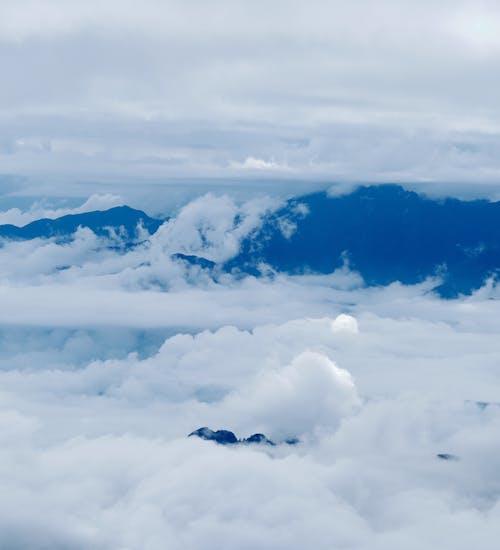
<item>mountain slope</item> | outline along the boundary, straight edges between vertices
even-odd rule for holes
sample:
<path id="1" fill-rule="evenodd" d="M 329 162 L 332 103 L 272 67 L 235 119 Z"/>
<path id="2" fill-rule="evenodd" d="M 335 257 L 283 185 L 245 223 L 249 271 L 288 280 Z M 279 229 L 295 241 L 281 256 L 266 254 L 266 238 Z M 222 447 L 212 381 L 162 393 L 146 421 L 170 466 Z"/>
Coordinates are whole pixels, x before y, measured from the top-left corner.
<path id="1" fill-rule="evenodd" d="M 277 271 L 289 273 L 302 273 L 307 272 L 330 273 L 348 260 L 351 268 L 359 271 L 369 285 L 384 285 L 396 281 L 413 284 L 438 273 L 444 277 L 444 283 L 438 290 L 444 296 L 454 296 L 481 286 L 485 278 L 495 273 L 500 267 L 500 204 L 480 200 L 467 202 L 451 199 L 441 201 L 431 200 L 394 185 L 360 187 L 348 196 L 330 197 L 325 193 L 317 193 L 291 200 L 280 210 L 267 217 L 263 225 L 242 243 L 240 254 L 225 266 L 229 270 L 236 269 L 256 274 L 259 263 L 267 264 Z"/>

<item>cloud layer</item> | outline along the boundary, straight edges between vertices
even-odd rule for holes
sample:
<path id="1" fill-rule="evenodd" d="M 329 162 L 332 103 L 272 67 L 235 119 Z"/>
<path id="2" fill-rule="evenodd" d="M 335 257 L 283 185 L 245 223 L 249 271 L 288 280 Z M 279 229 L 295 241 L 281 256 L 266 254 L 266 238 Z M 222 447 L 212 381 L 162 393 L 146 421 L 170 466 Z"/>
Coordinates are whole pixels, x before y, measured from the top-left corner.
<path id="1" fill-rule="evenodd" d="M 313 541 L 318 548 L 330 548 L 332 544 L 357 548 L 420 548 L 427 545 L 465 549 L 479 536 L 486 545 L 498 535 L 497 431 L 500 420 L 499 405 L 477 406 L 473 397 L 486 396 L 485 385 L 494 386 L 498 350 L 495 332 L 467 332 L 448 323 L 377 317 L 372 314 L 359 317 L 359 332 L 332 330 L 339 325 L 355 325 L 351 317 L 300 320 L 241 331 L 233 327 L 169 337 L 155 354 L 139 361 L 137 356 L 55 368 L 45 360 L 24 368 L 8 368 L 0 373 L 2 387 L 0 421 L 3 498 L 0 506 L 1 542 L 9 548 L 151 548 L 234 548 L 302 548 Z M 247 434 L 260 429 L 277 438 L 299 434 L 301 442 L 294 446 L 224 448 L 213 443 L 185 438 L 191 429 L 205 423 Z M 438 460 L 438 453 L 453 453 L 459 461 Z M 418 376 L 421 384 L 403 386 L 401 380 Z M 355 378 L 332 362 L 332 357 L 355 373 Z M 442 384 L 442 393 L 436 400 L 436 387 Z"/>
<path id="2" fill-rule="evenodd" d="M 312 7 L 301 0 L 289 2 L 230 2 L 219 0 L 214 3 L 147 0 L 138 7 L 133 2 L 70 2 L 3 1 L 0 10 L 0 59 L 5 77 L 0 96 L 0 115 L 3 129 L 0 156 L 5 174 L 65 176 L 66 181 L 138 177 L 153 180 L 176 177 L 249 177 L 326 179 L 340 181 L 398 181 L 496 184 L 498 180 L 499 114 L 496 96 L 500 14 L 495 1 L 423 2 L 358 1 L 353 3 L 318 1 Z"/>

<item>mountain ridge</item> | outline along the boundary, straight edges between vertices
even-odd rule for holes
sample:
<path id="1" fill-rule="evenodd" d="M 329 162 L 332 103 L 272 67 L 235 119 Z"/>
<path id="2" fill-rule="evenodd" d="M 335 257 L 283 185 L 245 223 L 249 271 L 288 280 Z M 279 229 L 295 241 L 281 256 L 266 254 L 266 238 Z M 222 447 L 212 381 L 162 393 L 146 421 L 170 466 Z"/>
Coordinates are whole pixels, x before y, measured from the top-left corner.
<path id="1" fill-rule="evenodd" d="M 99 210 L 75 214 L 68 214 L 55 219 L 43 218 L 22 226 L 17 226 L 10 224 L 0 225 L 0 238 L 19 240 L 27 240 L 36 238 L 67 237 L 72 234 L 80 227 L 87 227 L 99 236 L 107 236 L 108 228 L 123 228 L 128 239 L 133 239 L 139 222 L 151 234 L 155 233 L 159 226 L 166 220 L 162 220 L 149 217 L 145 212 L 123 205 L 104 210 Z"/>
<path id="2" fill-rule="evenodd" d="M 453 198 L 431 199 L 397 185 L 361 186 L 350 193 L 338 196 L 329 196 L 327 192 L 317 192 L 290 199 L 279 209 L 265 215 L 260 225 L 242 239 L 238 253 L 226 262 L 216 263 L 199 255 L 185 254 L 181 249 L 172 251 L 171 258 L 210 271 L 259 276 L 271 271 L 293 275 L 308 273 L 328 274 L 345 265 L 360 274 L 368 286 L 386 285 L 398 281 L 404 284 L 418 284 L 428 277 L 439 276 L 443 282 L 436 290 L 443 297 L 447 298 L 470 293 L 481 286 L 488 277 L 496 278 L 500 270 L 500 203 L 483 200 L 465 201 Z M 142 211 L 124 205 L 109 209 L 63 216 L 55 219 L 40 219 L 21 227 L 10 225 L 0 225 L 0 238 L 15 240 L 55 237 L 68 240 L 79 227 L 87 227 L 100 236 L 109 236 L 114 229 L 126 246 L 135 242 L 139 223 L 152 236 L 167 219 L 152 218 Z"/>
<path id="3" fill-rule="evenodd" d="M 466 201 L 451 198 L 440 200 L 431 199 L 396 185 L 360 187 L 348 195 L 330 197 L 326 192 L 314 193 L 289 200 L 282 208 L 268 216 L 260 227 L 241 242 L 240 253 L 226 264 L 226 269 L 258 274 L 258 264 L 266 264 L 276 271 L 290 274 L 313 273 L 331 273 L 347 261 L 350 267 L 360 273 L 368 285 L 386 285 L 398 280 L 405 284 L 416 284 L 433 275 L 440 275 L 445 280 L 438 290 L 442 296 L 450 297 L 469 292 L 481 286 L 486 278 L 496 275 L 500 267 L 500 202 L 489 202 L 484 200 Z"/>

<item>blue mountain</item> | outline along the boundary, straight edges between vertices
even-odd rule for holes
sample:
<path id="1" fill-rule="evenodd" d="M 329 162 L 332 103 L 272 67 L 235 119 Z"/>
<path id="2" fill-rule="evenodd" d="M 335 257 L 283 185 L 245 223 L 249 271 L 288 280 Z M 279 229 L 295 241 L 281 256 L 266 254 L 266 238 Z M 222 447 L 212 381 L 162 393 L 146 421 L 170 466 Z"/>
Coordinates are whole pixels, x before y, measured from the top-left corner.
<path id="1" fill-rule="evenodd" d="M 440 274 L 445 282 L 436 290 L 444 297 L 453 297 L 460 293 L 468 293 L 481 286 L 486 278 L 496 274 L 500 267 L 500 202 L 489 202 L 484 200 L 462 201 L 454 199 L 432 200 L 396 185 L 360 187 L 348 196 L 331 197 L 326 193 L 316 193 L 289 200 L 283 208 L 267 216 L 263 224 L 243 241 L 240 253 L 224 266 L 229 271 L 259 274 L 258 265 L 264 263 L 277 271 L 291 274 L 314 273 L 329 274 L 348 260 L 350 267 L 360 273 L 368 285 L 384 285 L 397 281 L 407 284 L 417 283 L 432 275 Z"/>
<path id="2" fill-rule="evenodd" d="M 165 220 L 153 219 L 142 211 L 133 209 L 127 206 L 120 206 L 103 211 L 96 211 L 78 214 L 68 215 L 55 219 L 41 219 L 33 222 L 23 227 L 19 227 L 12 225 L 0 225 L 0 238 L 19 240 L 24 240 L 36 238 L 47 238 L 51 237 L 68 238 L 80 227 L 88 228 L 98 235 L 108 237 L 110 228 L 118 232 L 124 240 L 132 240 L 136 238 L 137 227 L 139 223 L 152 235 Z"/>
<path id="3" fill-rule="evenodd" d="M 207 427 L 202 427 L 190 433 L 187 437 L 191 437 L 195 436 L 205 440 L 212 441 L 222 445 L 249 444 L 258 444 L 275 446 L 275 443 L 269 439 L 263 434 L 257 433 L 243 439 L 238 439 L 233 432 L 226 430 L 218 430 L 214 431 Z"/>
<path id="4" fill-rule="evenodd" d="M 225 445 L 230 445 L 237 444 L 238 440 L 233 432 L 226 430 L 218 430 L 214 431 L 207 427 L 202 427 L 190 433 L 187 437 L 193 437 L 195 436 L 205 440 L 211 441 L 215 441 L 217 443 Z"/>

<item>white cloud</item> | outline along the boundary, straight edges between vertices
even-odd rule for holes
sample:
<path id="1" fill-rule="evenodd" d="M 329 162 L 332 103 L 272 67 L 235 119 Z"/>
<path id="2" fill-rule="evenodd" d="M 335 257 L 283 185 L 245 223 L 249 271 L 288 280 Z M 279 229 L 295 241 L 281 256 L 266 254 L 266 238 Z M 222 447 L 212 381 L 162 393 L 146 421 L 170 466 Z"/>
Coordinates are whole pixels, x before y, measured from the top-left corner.
<path id="1" fill-rule="evenodd" d="M 238 168 L 245 170 L 286 170 L 289 168 L 285 165 L 278 164 L 272 160 L 271 161 L 267 161 L 263 159 L 252 157 L 248 157 L 241 163 L 231 163 L 231 167 Z"/>
<path id="2" fill-rule="evenodd" d="M 326 356 L 317 352 L 305 351 L 293 359 L 291 364 L 277 370 L 265 370 L 255 382 L 238 393 L 228 397 L 226 405 L 233 416 L 235 410 L 245 418 L 248 430 L 260 431 L 281 439 L 306 436 L 310 436 L 319 430 L 334 431 L 344 416 L 351 414 L 359 404 L 354 382 L 348 372 L 339 368 Z"/>
<path id="3" fill-rule="evenodd" d="M 496 5 L 492 1 L 473 6 L 462 6 L 451 19 L 449 23 L 450 30 L 454 35 L 459 37 L 468 47 L 472 47 L 472 51 L 480 56 L 488 56 L 497 52 L 500 45 L 499 37 L 500 25 L 500 14 Z"/>
<path id="4" fill-rule="evenodd" d="M 192 201 L 182 209 L 176 217 L 165 223 L 151 239 L 152 245 L 191 255 L 197 255 L 218 262 L 224 261 L 236 255 L 239 250 L 241 240 L 260 224 L 264 215 L 279 205 L 278 201 L 269 198 L 255 199 L 238 206 L 229 196 L 218 197 L 212 194 L 208 194 Z"/>
<path id="5" fill-rule="evenodd" d="M 431 542 L 445 548 L 466 548 L 480 535 L 485 545 L 498 535 L 498 449 L 499 407 L 480 408 L 443 390 L 443 401 L 432 398 L 432 387 L 442 376 L 450 386 L 450 373 L 462 384 L 463 396 L 474 387 L 487 354 L 491 354 L 489 373 L 495 377 L 498 349 L 495 330 L 488 333 L 474 325 L 470 333 L 455 323 L 435 323 L 406 316 L 392 319 L 366 314 L 357 318 L 362 328 L 357 335 L 331 332 L 333 319 L 302 320 L 244 331 L 229 327 L 216 331 L 168 338 L 157 355 L 139 361 L 135 356 L 60 371 L 42 363 L 24 371 L 17 369 L 0 373 L 0 437 L 2 441 L 0 477 L 4 496 L 0 505 L 1 542 L 8 547 L 143 548 L 211 548 L 216 540 L 219 547 L 299 548 L 312 543 L 319 549 L 349 544 L 352 548 L 420 548 Z M 241 437 L 264 427 L 276 433 L 302 432 L 302 443 L 296 446 L 227 448 L 184 436 L 203 423 L 234 429 Z M 425 384 L 404 397 L 396 372 L 407 377 L 413 370 Z M 198 393 L 205 385 L 213 386 L 226 382 L 226 397 Z M 350 367 L 364 391 L 359 401 L 350 374 L 331 363 L 330 356 L 340 365 Z M 387 386 L 391 394 L 377 398 L 378 388 L 369 384 L 371 375 Z M 439 461 L 435 456 L 442 451 L 459 455 L 458 462 Z M 409 301 L 400 310 L 414 315 Z"/>
<path id="6" fill-rule="evenodd" d="M 76 188 L 85 180 L 148 178 L 152 183 L 179 177 L 248 177 L 257 173 L 276 180 L 285 176 L 299 179 L 348 182 L 385 181 L 449 183 L 451 188 L 472 183 L 491 184 L 498 193 L 498 138 L 500 119 L 495 89 L 498 48 L 494 38 L 499 16 L 498 6 L 492 2 L 422 2 L 359 1 L 354 3 L 318 1 L 313 9 L 302 0 L 274 4 L 218 1 L 208 7 L 206 3 L 150 0 L 141 4 L 111 0 L 96 2 L 46 0 L 42 2 L 5 0 L 0 7 L 0 50 L 8 77 L 0 93 L 0 115 L 3 130 L 0 154 L 4 173 L 64 176 L 59 189 L 65 194 L 70 178 Z"/>
<path id="7" fill-rule="evenodd" d="M 340 314 L 333 321 L 331 326 L 334 333 L 339 333 L 356 334 L 359 332 L 357 320 L 353 316 L 344 314 Z"/>

